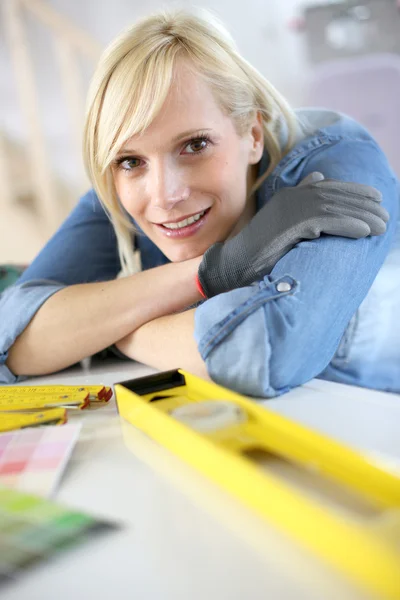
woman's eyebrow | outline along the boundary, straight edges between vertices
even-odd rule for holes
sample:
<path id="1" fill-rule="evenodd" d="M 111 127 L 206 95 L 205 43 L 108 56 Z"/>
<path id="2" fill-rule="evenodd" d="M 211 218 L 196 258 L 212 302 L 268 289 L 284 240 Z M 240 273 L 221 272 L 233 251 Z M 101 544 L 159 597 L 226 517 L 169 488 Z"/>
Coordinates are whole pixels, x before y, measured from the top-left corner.
<path id="1" fill-rule="evenodd" d="M 198 134 L 201 132 L 206 132 L 211 131 L 211 128 L 203 128 L 199 127 L 194 129 L 188 130 L 179 134 L 171 140 L 174 144 L 175 143 L 181 140 L 194 134 Z"/>
<path id="2" fill-rule="evenodd" d="M 195 134 L 203 133 L 211 131 L 211 128 L 202 128 L 198 128 L 187 130 L 183 132 L 172 138 L 171 143 L 174 144 L 180 141 L 185 138 Z M 130 147 L 125 147 L 120 150 L 117 154 L 118 157 L 126 155 L 131 155 L 140 154 L 140 152 Z"/>

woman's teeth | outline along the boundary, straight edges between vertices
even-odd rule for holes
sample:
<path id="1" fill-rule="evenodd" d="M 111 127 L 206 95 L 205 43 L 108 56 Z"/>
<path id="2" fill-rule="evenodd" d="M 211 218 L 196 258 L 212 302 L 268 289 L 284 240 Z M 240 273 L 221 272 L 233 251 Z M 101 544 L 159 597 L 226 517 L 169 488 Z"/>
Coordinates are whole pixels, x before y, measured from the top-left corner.
<path id="1" fill-rule="evenodd" d="M 206 210 L 205 210 L 201 212 L 188 218 L 176 223 L 167 223 L 163 224 L 163 226 L 169 229 L 179 229 L 185 227 L 194 223 L 197 221 L 205 214 Z"/>

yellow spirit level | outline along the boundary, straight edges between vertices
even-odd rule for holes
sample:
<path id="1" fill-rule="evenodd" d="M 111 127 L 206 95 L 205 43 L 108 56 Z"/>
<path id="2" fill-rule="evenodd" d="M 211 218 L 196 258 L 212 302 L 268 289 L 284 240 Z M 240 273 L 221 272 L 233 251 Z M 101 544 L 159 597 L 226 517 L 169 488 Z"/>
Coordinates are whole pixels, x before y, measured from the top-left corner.
<path id="1" fill-rule="evenodd" d="M 121 416 L 210 479 L 235 496 L 260 516 L 284 531 L 377 597 L 393 600 L 400 598 L 400 478 L 371 463 L 367 458 L 327 437 L 273 412 L 242 395 L 178 369 L 115 384 L 116 401 Z M 345 508 L 335 509 L 288 481 L 284 481 L 272 470 L 261 468 L 256 459 L 260 454 L 265 458 L 276 457 L 308 473 L 314 473 L 329 486 L 333 483 L 346 495 L 351 494 L 369 509 L 356 515 Z"/>

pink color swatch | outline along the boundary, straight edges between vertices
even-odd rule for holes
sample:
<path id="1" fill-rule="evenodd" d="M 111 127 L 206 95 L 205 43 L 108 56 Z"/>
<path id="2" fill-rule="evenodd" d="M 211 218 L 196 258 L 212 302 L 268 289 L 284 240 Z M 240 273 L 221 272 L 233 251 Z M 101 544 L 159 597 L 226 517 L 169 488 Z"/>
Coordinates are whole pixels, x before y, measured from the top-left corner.
<path id="1" fill-rule="evenodd" d="M 77 424 L 68 424 L 61 426 L 52 426 L 29 428 L 0 434 L 0 484 L 18 490 L 37 494 L 43 496 L 52 495 L 63 473 L 78 437 L 81 426 Z"/>

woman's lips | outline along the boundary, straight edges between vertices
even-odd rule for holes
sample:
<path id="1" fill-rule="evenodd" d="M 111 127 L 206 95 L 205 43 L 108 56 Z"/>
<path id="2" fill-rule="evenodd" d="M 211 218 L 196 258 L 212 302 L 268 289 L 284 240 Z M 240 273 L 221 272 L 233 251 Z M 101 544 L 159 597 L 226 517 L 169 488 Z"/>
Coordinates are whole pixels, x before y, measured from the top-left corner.
<path id="1" fill-rule="evenodd" d="M 211 208 L 208 208 L 202 217 L 197 221 L 191 224 L 181 228 L 177 229 L 170 229 L 162 225 L 154 224 L 154 225 L 161 234 L 169 238 L 176 239 L 189 237 L 195 234 L 204 224 L 207 218 Z"/>

